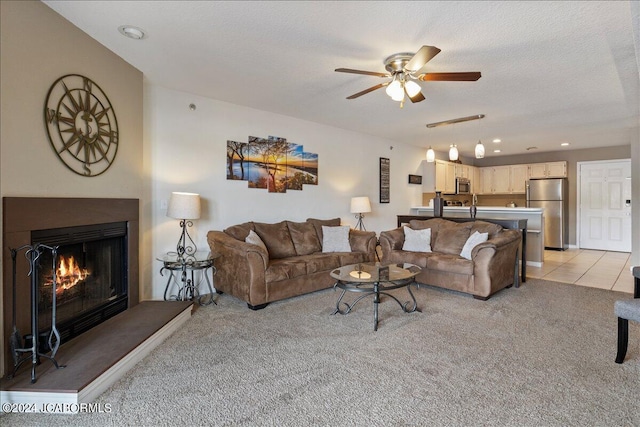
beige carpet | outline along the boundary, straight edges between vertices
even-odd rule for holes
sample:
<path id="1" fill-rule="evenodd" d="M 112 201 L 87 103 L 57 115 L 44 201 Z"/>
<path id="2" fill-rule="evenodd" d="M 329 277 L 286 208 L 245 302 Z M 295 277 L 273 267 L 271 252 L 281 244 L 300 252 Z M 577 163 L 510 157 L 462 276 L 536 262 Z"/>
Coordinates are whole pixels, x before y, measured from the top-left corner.
<path id="1" fill-rule="evenodd" d="M 220 295 L 217 306 L 200 307 L 189 322 L 98 399 L 97 403 L 112 405 L 111 414 L 50 415 L 36 414 L 2 415 L 2 425 L 75 426 L 172 425 L 271 426 L 640 426 L 640 326 L 630 324 L 630 345 L 625 364 L 614 364 L 617 331 L 613 308 L 614 300 L 632 297 L 628 294 L 531 279 L 519 289 L 506 289 L 485 302 L 457 293 L 424 286 L 415 291 L 422 312 L 404 314 L 393 300 L 385 298 L 380 306 L 381 327 L 374 333 L 371 299 L 362 300 L 349 315 L 330 315 L 340 292 L 328 290 L 276 303 L 256 313 L 231 296 Z M 393 292 L 403 300 L 409 298 L 404 289 Z"/>

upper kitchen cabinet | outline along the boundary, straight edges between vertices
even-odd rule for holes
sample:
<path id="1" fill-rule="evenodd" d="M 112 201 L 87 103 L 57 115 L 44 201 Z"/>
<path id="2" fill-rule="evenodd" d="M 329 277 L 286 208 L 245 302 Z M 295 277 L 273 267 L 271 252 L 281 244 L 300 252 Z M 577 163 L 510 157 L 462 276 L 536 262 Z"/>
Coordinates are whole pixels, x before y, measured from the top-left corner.
<path id="1" fill-rule="evenodd" d="M 432 192 L 440 191 L 444 194 L 455 194 L 455 165 L 456 164 L 440 160 L 430 163 L 425 160 L 423 163 L 423 192 L 434 193 Z"/>
<path id="2" fill-rule="evenodd" d="M 549 178 L 562 178 L 567 177 L 567 161 L 559 161 L 557 162 L 537 163 L 528 165 L 529 169 L 528 175 L 530 179 Z"/>
<path id="3" fill-rule="evenodd" d="M 510 190 L 512 194 L 525 194 L 526 190 L 525 191 L 526 182 L 529 172 L 528 165 L 524 164 L 519 165 L 510 165 Z"/>
<path id="4" fill-rule="evenodd" d="M 481 189 L 480 194 L 524 194 L 528 171 L 528 165 L 508 165 L 506 166 L 499 166 L 479 168 L 481 173 Z"/>

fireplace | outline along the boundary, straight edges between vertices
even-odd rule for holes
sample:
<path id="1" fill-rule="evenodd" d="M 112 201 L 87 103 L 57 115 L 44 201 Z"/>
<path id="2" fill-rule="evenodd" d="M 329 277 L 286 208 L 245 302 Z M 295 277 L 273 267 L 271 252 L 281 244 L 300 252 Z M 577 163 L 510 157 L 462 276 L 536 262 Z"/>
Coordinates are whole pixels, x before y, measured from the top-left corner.
<path id="1" fill-rule="evenodd" d="M 126 250 L 127 228 L 126 222 L 71 227 L 32 231 L 32 245 L 41 244 L 56 248 L 56 322 L 62 343 L 88 330 L 107 319 L 127 309 Z M 38 331 L 47 333 L 52 326 L 53 300 L 53 252 L 44 250 L 39 260 L 38 276 Z"/>
<path id="2" fill-rule="evenodd" d="M 139 204 L 137 199 L 32 198 L 5 197 L 3 201 L 3 250 L 4 374 L 12 372 L 13 361 L 8 343 L 13 327 L 13 298 L 11 249 L 38 243 L 57 248 L 56 285 L 57 313 L 56 325 L 63 343 L 138 303 L 138 262 Z M 51 315 L 53 259 L 50 251 L 43 251 L 36 274 L 38 279 L 38 330 L 45 331 L 51 328 Z M 29 264 L 21 252 L 16 258 L 17 287 L 16 292 L 16 325 L 21 336 L 31 333 L 31 295 L 28 276 Z"/>

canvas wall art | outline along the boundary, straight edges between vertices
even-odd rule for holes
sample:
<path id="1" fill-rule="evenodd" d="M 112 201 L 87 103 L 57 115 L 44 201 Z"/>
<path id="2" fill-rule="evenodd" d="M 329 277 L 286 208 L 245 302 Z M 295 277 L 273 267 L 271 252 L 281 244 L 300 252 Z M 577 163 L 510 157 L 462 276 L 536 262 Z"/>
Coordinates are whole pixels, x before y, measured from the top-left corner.
<path id="1" fill-rule="evenodd" d="M 302 190 L 304 184 L 311 185 L 318 185 L 318 154 L 305 152 L 302 145 L 289 142 L 285 138 L 272 136 L 265 138 L 249 136 L 247 142 L 227 141 L 227 179 L 247 181 L 249 188 L 257 188 L 266 189 L 270 192 L 283 193 L 289 190 Z"/>

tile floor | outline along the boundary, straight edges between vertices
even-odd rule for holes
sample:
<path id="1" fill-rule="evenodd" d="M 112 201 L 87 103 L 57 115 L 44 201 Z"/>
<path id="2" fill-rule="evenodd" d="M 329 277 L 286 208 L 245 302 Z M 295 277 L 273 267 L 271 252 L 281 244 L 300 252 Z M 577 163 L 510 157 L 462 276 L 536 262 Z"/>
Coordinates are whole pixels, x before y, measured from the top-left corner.
<path id="1" fill-rule="evenodd" d="M 543 266 L 538 268 L 527 264 L 527 277 L 574 284 L 579 285 L 599 288 L 628 293 L 633 293 L 634 279 L 631 273 L 630 253 L 579 249 L 569 249 L 564 251 L 545 250 Z"/>

